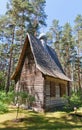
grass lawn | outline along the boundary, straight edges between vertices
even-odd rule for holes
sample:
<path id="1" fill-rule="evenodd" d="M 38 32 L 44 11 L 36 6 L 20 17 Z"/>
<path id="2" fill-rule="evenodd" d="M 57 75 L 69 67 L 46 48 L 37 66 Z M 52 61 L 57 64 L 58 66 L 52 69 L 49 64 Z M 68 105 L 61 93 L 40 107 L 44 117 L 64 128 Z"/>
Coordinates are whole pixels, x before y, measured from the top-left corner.
<path id="1" fill-rule="evenodd" d="M 19 119 L 21 116 L 21 118 L 25 118 L 25 120 L 20 122 L 15 122 L 14 120 L 16 117 L 16 110 L 10 110 L 9 113 L 4 114 L 0 114 L 0 130 L 82 130 L 82 118 L 81 116 L 79 117 L 66 112 L 48 112 L 44 114 L 45 113 L 37 113 L 32 111 L 28 111 L 24 110 L 20 111 L 19 115 Z"/>

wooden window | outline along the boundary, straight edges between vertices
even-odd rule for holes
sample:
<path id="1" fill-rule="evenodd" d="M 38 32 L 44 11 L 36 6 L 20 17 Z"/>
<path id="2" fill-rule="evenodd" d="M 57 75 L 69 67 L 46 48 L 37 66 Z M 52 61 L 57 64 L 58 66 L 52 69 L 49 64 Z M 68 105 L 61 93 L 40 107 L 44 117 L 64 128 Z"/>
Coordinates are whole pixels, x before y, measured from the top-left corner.
<path id="1" fill-rule="evenodd" d="M 63 84 L 58 85 L 60 86 L 60 97 L 64 97 L 62 96 L 66 95 L 66 86 Z"/>
<path id="2" fill-rule="evenodd" d="M 60 96 L 60 88 L 57 84 L 56 86 L 56 97 L 59 98 Z"/>
<path id="3" fill-rule="evenodd" d="M 54 82 L 50 82 L 50 97 L 55 97 L 56 95 L 56 90 L 55 83 Z"/>

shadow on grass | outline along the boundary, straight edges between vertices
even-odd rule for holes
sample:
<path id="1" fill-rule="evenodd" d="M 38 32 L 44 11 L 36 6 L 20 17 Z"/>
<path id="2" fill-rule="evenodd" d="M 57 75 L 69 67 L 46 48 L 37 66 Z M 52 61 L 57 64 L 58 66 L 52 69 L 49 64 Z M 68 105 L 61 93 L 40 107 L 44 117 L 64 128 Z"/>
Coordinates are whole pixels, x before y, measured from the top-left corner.
<path id="1" fill-rule="evenodd" d="M 82 124 L 81 126 L 82 117 L 81 119 L 74 116 L 68 115 L 68 117 L 66 116 L 65 115 L 59 118 L 55 117 L 47 117 L 46 115 L 33 112 L 30 112 L 29 110 L 29 115 L 30 115 L 29 117 L 27 112 L 27 117 L 25 117 L 25 119 L 21 122 L 6 121 L 3 123 L 1 124 L 6 127 L 4 128 L 0 128 L 0 130 L 62 130 L 66 129 L 64 130 L 69 129 L 67 130 L 72 129 L 70 130 L 75 129 L 81 130 L 82 128 Z"/>

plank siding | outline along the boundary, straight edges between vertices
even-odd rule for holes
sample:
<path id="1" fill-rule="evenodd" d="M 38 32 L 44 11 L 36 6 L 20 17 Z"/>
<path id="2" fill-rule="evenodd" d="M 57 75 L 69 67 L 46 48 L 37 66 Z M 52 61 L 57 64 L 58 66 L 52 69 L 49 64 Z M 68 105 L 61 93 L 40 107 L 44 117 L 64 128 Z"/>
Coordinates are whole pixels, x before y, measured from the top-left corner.
<path id="1" fill-rule="evenodd" d="M 65 104 L 67 101 L 63 99 L 60 95 L 60 86 L 59 85 L 63 83 L 65 88 L 67 89 L 67 83 L 64 81 L 58 80 L 60 79 L 56 80 L 58 79 L 53 80 L 53 78 L 47 78 L 46 76 L 45 81 L 45 95 L 46 93 L 45 100 L 45 108 L 46 110 L 57 107 L 57 106 L 61 106 Z M 51 97 L 50 92 L 50 85 L 51 83 L 56 86 L 53 87 L 56 87 L 56 96 L 55 97 Z M 67 90 L 66 93 L 67 95 Z"/>
<path id="2" fill-rule="evenodd" d="M 17 91 L 23 90 L 21 91 L 26 91 L 31 94 L 35 97 L 35 100 L 34 107 L 41 109 L 43 106 L 44 101 L 43 88 L 44 85 L 43 84 L 44 78 L 42 77 L 42 73 L 37 69 L 35 64 L 34 61 L 32 53 L 30 47 L 28 47 L 25 57 L 24 63 L 22 69 L 21 73 L 20 78 L 16 84 L 16 91 L 19 90 Z"/>
<path id="3" fill-rule="evenodd" d="M 53 49 L 46 45 L 44 49 L 43 46 L 39 40 L 31 35 L 27 34 L 23 48 L 20 56 L 19 59 L 16 69 L 11 78 L 15 80 L 15 85 L 16 83 L 15 89 L 16 93 L 18 91 L 24 91 L 34 96 L 35 97 L 35 101 L 32 107 L 36 110 L 39 111 L 45 111 L 51 108 L 58 106 L 60 106 L 66 103 L 66 100 L 63 100 L 62 96 L 66 93 L 68 95 L 70 94 L 70 90 L 69 85 L 70 80 L 64 73 L 61 65 L 57 57 L 56 53 Z"/>

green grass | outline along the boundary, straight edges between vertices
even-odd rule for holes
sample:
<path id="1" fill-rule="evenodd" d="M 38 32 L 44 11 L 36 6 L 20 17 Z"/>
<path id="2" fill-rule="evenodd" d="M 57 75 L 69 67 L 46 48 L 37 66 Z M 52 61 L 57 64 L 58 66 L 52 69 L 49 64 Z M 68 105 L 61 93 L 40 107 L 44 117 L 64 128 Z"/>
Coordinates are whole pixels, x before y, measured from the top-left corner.
<path id="1" fill-rule="evenodd" d="M 8 113 L 0 115 L 0 130 L 82 130 L 82 117 L 80 117 L 70 114 L 72 113 L 62 112 L 48 112 L 44 114 L 45 113 L 37 113 L 32 111 L 28 111 L 24 110 L 20 111 L 19 116 L 19 118 L 25 118 L 25 120 L 21 122 L 15 122 L 12 120 L 16 118 L 16 110 L 13 109 L 8 112 Z M 82 111 L 80 111 L 78 112 L 82 114 Z"/>

